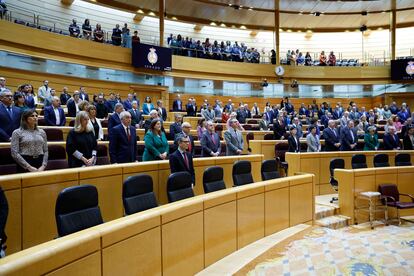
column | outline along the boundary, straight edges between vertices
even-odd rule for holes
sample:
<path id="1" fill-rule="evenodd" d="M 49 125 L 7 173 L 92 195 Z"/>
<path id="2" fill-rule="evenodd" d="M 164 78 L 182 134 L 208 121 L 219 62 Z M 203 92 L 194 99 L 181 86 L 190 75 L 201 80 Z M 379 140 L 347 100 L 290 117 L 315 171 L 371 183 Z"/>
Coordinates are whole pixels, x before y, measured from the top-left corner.
<path id="1" fill-rule="evenodd" d="M 159 0 L 159 38 L 160 44 L 159 44 L 162 48 L 164 45 L 164 24 L 165 6 L 165 0 Z"/>
<path id="2" fill-rule="evenodd" d="M 280 24 L 280 20 L 279 1 L 281 0 L 275 0 L 274 3 L 275 10 L 274 14 L 275 20 L 274 26 L 275 30 L 275 42 L 276 50 L 275 48 L 276 54 L 276 65 L 280 65 L 280 38 L 279 34 Z"/>
<path id="3" fill-rule="evenodd" d="M 395 60 L 396 56 L 396 19 L 397 15 L 396 10 L 396 0 L 391 0 L 391 2 L 390 25 L 391 47 L 390 51 L 391 59 L 394 60 Z"/>

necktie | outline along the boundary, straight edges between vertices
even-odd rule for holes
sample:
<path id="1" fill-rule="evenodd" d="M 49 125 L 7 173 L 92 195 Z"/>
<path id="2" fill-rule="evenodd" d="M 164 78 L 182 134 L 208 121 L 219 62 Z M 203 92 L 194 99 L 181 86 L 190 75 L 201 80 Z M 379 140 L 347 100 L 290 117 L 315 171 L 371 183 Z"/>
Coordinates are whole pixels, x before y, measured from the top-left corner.
<path id="1" fill-rule="evenodd" d="M 13 119 L 13 115 L 11 106 L 8 106 L 7 109 L 11 119 L 12 117 Z"/>
<path id="2" fill-rule="evenodd" d="M 331 129 L 335 136 L 337 137 L 337 135 L 334 129 Z"/>
<path id="3" fill-rule="evenodd" d="M 192 152 L 192 148 L 191 139 L 189 139 L 190 141 L 188 148 L 188 152 L 192 153 L 190 152 Z M 188 137 L 188 136 L 187 135 L 187 137 Z"/>
<path id="4" fill-rule="evenodd" d="M 127 132 L 128 142 L 130 142 L 131 138 L 129 127 L 126 128 Z"/>
<path id="5" fill-rule="evenodd" d="M 185 162 L 185 164 L 187 168 L 188 170 L 189 168 L 189 163 L 188 158 L 185 152 L 183 152 L 183 158 Z"/>
<path id="6" fill-rule="evenodd" d="M 211 134 L 211 138 L 214 144 L 215 146 L 216 144 L 216 142 L 214 138 L 214 134 L 212 132 Z"/>

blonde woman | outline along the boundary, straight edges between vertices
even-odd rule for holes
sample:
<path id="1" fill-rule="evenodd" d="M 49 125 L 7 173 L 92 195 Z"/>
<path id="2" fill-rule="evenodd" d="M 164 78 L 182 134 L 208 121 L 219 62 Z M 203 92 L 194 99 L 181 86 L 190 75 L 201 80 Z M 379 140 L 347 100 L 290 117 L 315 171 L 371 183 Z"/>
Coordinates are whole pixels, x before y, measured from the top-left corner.
<path id="1" fill-rule="evenodd" d="M 103 140 L 104 136 L 103 130 L 100 119 L 96 118 L 97 111 L 95 106 L 93 105 L 89 105 L 86 111 L 88 112 L 89 118 L 89 127 L 92 127 L 93 129 L 94 134 L 97 141 Z"/>
<path id="2" fill-rule="evenodd" d="M 96 164 L 97 142 L 94 135 L 93 126 L 89 122 L 89 114 L 85 111 L 80 111 L 76 116 L 74 128 L 69 132 L 67 139 L 66 145 L 66 149 L 68 156 L 68 164 L 70 168 L 77 167 L 92 166 Z"/>

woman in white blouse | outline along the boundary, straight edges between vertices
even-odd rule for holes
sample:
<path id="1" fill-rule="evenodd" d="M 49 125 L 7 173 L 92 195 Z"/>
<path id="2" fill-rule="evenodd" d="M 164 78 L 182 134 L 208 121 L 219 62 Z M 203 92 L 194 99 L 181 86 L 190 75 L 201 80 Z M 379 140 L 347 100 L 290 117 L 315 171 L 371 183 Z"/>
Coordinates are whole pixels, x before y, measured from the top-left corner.
<path id="1" fill-rule="evenodd" d="M 95 106 L 90 104 L 86 110 L 88 112 L 89 116 L 89 124 L 88 122 L 89 127 L 93 129 L 94 134 L 97 141 L 99 141 L 103 140 L 104 136 L 103 130 L 100 119 L 96 118 L 97 111 Z"/>

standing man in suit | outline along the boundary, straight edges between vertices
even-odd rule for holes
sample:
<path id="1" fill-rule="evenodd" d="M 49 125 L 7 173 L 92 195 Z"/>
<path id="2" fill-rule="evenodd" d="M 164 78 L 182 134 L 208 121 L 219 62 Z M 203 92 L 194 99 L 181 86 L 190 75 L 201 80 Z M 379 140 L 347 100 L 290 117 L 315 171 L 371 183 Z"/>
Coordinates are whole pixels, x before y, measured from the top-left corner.
<path id="1" fill-rule="evenodd" d="M 84 87 L 82 86 L 80 86 L 80 98 L 82 101 L 86 101 L 89 102 L 89 97 Z"/>
<path id="2" fill-rule="evenodd" d="M 215 157 L 219 156 L 221 152 L 221 146 L 220 139 L 217 133 L 214 132 L 215 127 L 213 122 L 211 121 L 207 121 L 206 126 L 207 130 L 203 133 L 200 143 L 201 143 L 202 151 L 202 157 L 211 157 L 209 156 Z"/>
<path id="3" fill-rule="evenodd" d="M 309 127 L 309 133 L 308 133 L 306 138 L 307 146 L 307 152 L 319 152 L 320 150 L 320 141 L 319 137 L 316 133 L 316 127 L 312 125 L 312 126 Z"/>
<path id="4" fill-rule="evenodd" d="M 303 137 L 302 125 L 298 117 L 296 117 L 293 119 L 292 126 L 294 126 L 296 129 L 296 137 L 299 139 Z"/>
<path id="5" fill-rule="evenodd" d="M 340 140 L 340 136 L 336 128 L 335 129 L 336 123 L 334 120 L 329 120 L 328 123 L 328 128 L 325 128 L 323 132 L 323 136 L 325 140 L 325 151 L 339 151 L 341 145 Z"/>
<path id="6" fill-rule="evenodd" d="M 182 103 L 180 94 L 177 94 L 176 98 L 173 102 L 173 106 L 172 108 L 173 112 L 181 112 L 183 109 L 183 103 Z"/>
<path id="7" fill-rule="evenodd" d="M 230 122 L 230 128 L 224 133 L 224 137 L 226 142 L 226 155 L 228 156 L 237 155 L 241 155 L 243 150 L 244 143 L 242 134 L 241 132 L 237 130 L 238 124 L 238 123 L 237 119 L 231 119 Z"/>
<path id="8" fill-rule="evenodd" d="M 288 152 L 296 152 L 294 153 L 300 152 L 301 148 L 300 141 L 298 137 L 297 136 L 297 127 L 293 126 L 292 126 L 289 128 L 290 134 L 288 138 Z"/>
<path id="9" fill-rule="evenodd" d="M 209 105 L 205 104 L 204 107 L 203 111 L 201 113 L 202 117 L 205 118 L 206 121 L 214 121 L 215 117 L 215 113 L 211 105 Z"/>
<path id="10" fill-rule="evenodd" d="M 163 106 L 163 102 L 161 100 L 157 100 L 157 106 L 156 108 L 162 121 L 166 121 L 167 119 L 167 111 Z"/>
<path id="11" fill-rule="evenodd" d="M 340 141 L 341 145 L 340 147 L 341 151 L 354 151 L 356 147 L 358 139 L 356 130 L 354 128 L 354 122 L 351 120 L 349 120 L 346 127 L 345 127 L 341 130 L 340 137 L 341 137 Z"/>
<path id="12" fill-rule="evenodd" d="M 122 123 L 121 122 L 120 116 L 123 111 L 124 111 L 123 104 L 121 103 L 117 103 L 115 106 L 115 111 L 110 117 L 109 115 L 108 124 L 108 131 L 109 131 L 114 127 Z"/>
<path id="13" fill-rule="evenodd" d="M 13 131 L 20 127 L 21 113 L 21 109 L 12 105 L 13 101 L 13 95 L 11 91 L 7 89 L 0 92 L 0 102 L 1 100 L 0 107 L 0 142 L 10 142 Z"/>
<path id="14" fill-rule="evenodd" d="M 400 141 L 398 135 L 396 134 L 396 130 L 394 126 L 390 126 L 388 129 L 388 133 L 384 135 L 383 139 L 384 147 L 385 150 L 400 150 Z"/>
<path id="15" fill-rule="evenodd" d="M 193 163 L 193 156 L 189 151 L 188 153 L 188 149 L 190 142 L 189 137 L 185 137 L 185 136 L 180 134 L 177 136 L 178 148 L 174 153 L 169 156 L 169 161 L 171 173 L 180 172 L 189 172 L 192 178 L 192 183 L 194 187 L 195 184 L 195 173 Z"/>
<path id="16" fill-rule="evenodd" d="M 195 103 L 195 100 L 192 98 L 190 98 L 186 107 L 187 115 L 188 116 L 195 117 L 197 113 L 197 107 Z"/>
<path id="17" fill-rule="evenodd" d="M 67 87 L 63 87 L 62 93 L 61 93 L 60 97 L 60 101 L 62 105 L 66 105 L 68 101 L 71 97 L 68 92 L 68 88 Z"/>
<path id="18" fill-rule="evenodd" d="M 251 115 L 254 119 L 255 116 L 259 116 L 261 115 L 260 110 L 257 104 L 258 103 L 254 103 L 254 104 L 251 110 Z"/>
<path id="19" fill-rule="evenodd" d="M 138 102 L 134 100 L 132 102 L 132 108 L 129 110 L 128 110 L 131 115 L 131 120 L 132 118 L 131 125 L 139 129 L 142 124 L 143 119 L 142 114 L 138 109 Z"/>
<path id="20" fill-rule="evenodd" d="M 134 99 L 133 100 L 133 95 L 129 93 L 126 100 L 123 102 L 124 110 L 128 110 L 132 109 L 132 103 Z"/>
<path id="21" fill-rule="evenodd" d="M 77 113 L 79 112 L 79 108 L 78 105 L 81 101 L 79 97 L 79 91 L 74 91 L 73 98 L 69 99 L 67 103 L 68 115 L 68 117 L 76 117 Z"/>
<path id="22" fill-rule="evenodd" d="M 170 134 L 171 138 L 175 140 L 177 134 L 181 133 L 182 131 L 182 115 L 178 113 L 175 113 L 174 115 L 175 121 L 174 123 L 170 125 Z"/>
<path id="23" fill-rule="evenodd" d="M 403 146 L 404 150 L 413 150 L 414 148 L 414 127 L 412 126 L 408 126 L 407 125 L 408 129 L 405 136 L 404 134 L 403 142 Z"/>
<path id="24" fill-rule="evenodd" d="M 38 92 L 38 98 L 40 103 L 42 103 L 48 98 L 50 98 L 50 94 L 51 88 L 47 85 L 49 84 L 48 80 L 44 80 L 43 85 L 44 86 L 39 87 Z"/>
<path id="25" fill-rule="evenodd" d="M 65 126 L 66 122 L 64 111 L 60 106 L 60 100 L 58 97 L 54 96 L 52 99 L 52 105 L 50 106 L 45 107 L 44 112 L 44 118 L 47 126 Z"/>
<path id="26" fill-rule="evenodd" d="M 112 164 L 119 163 L 137 162 L 137 142 L 136 131 L 135 127 L 131 126 L 131 114 L 126 111 L 121 111 L 120 117 L 121 123 L 113 127 L 109 136 L 109 148 L 110 160 Z"/>

